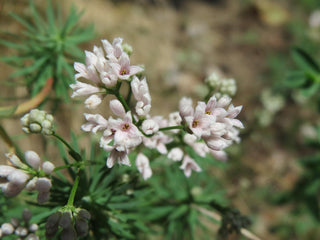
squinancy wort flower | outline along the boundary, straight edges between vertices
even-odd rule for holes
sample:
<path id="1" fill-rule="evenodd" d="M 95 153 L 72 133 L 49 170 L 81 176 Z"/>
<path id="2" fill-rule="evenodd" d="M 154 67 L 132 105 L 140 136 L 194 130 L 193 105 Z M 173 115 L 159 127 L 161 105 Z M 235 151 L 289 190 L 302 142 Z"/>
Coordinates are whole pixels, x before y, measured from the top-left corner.
<path id="1" fill-rule="evenodd" d="M 196 153 L 203 157 L 208 153 L 221 160 L 227 159 L 224 149 L 233 143 L 240 141 L 238 128 L 243 128 L 242 124 L 236 117 L 240 112 L 243 106 L 233 107 L 230 96 L 212 96 L 207 103 L 200 100 L 194 110 L 191 98 L 182 98 L 179 104 L 179 112 L 174 112 L 169 115 L 169 119 L 159 116 L 150 116 L 151 98 L 146 79 L 140 80 L 135 74 L 141 71 L 141 67 L 129 67 L 128 55 L 124 51 L 121 44 L 122 39 L 116 38 L 111 45 L 107 40 L 102 40 L 106 57 L 102 49 L 94 48 L 94 53 L 85 52 L 87 56 L 86 65 L 76 63 L 75 68 L 78 72 L 74 78 L 83 77 L 91 81 L 91 85 L 82 83 L 78 81 L 72 87 L 74 91 L 73 96 L 79 96 L 86 95 L 97 96 L 103 92 L 111 94 L 117 98 L 110 101 L 110 109 L 117 118 L 111 117 L 107 119 L 99 114 L 84 114 L 87 121 L 82 127 L 83 131 L 96 133 L 100 131 L 104 134 L 100 139 L 100 145 L 108 154 L 107 165 L 110 169 L 116 163 L 130 166 L 129 153 L 138 146 L 143 145 L 147 148 L 156 150 L 162 154 L 168 154 L 168 158 L 174 161 L 182 161 L 181 168 L 188 178 L 193 171 L 201 171 L 200 165 L 186 153 L 186 146 L 193 148 Z M 137 154 L 136 163 L 137 168 L 145 180 L 152 176 L 152 171 L 147 156 L 141 152 Z M 125 100 L 121 95 L 118 87 L 122 80 L 130 81 L 130 89 L 136 101 L 135 110 L 130 109 L 130 98 Z M 168 150 L 168 144 L 176 140 L 175 135 L 183 136 L 179 146 Z M 92 105 L 99 105 L 99 101 Z"/>
<path id="2" fill-rule="evenodd" d="M 50 193 L 51 183 L 51 175 L 55 167 L 52 163 L 48 161 L 45 162 L 44 161 L 40 169 L 41 161 L 39 155 L 33 151 L 26 151 L 25 154 L 25 160 L 27 164 L 23 163 L 15 154 L 10 153 L 6 154 L 6 156 L 12 165 L 0 165 L 0 186 L 3 192 L 6 197 L 12 197 L 17 195 L 24 189 L 31 191 L 37 191 L 38 193 L 37 199 L 38 203 L 43 203 L 48 201 Z"/>
<path id="3" fill-rule="evenodd" d="M 116 87 L 117 83 L 129 79 L 136 74 L 144 70 L 143 68 L 138 66 L 131 66 L 129 56 L 123 48 L 122 45 L 122 38 L 115 38 L 112 44 L 106 40 L 102 40 L 103 48 L 94 46 L 93 52 L 85 51 L 86 59 L 86 64 L 75 62 L 74 67 L 78 73 L 75 75 L 76 83 L 69 86 L 73 89 L 72 97 L 85 96 L 89 96 L 84 102 L 86 107 L 90 109 L 94 109 L 100 104 L 108 89 L 111 90 Z M 87 80 L 88 83 L 82 82 L 77 79 L 82 78 Z M 145 99 L 141 99 L 142 102 Z"/>

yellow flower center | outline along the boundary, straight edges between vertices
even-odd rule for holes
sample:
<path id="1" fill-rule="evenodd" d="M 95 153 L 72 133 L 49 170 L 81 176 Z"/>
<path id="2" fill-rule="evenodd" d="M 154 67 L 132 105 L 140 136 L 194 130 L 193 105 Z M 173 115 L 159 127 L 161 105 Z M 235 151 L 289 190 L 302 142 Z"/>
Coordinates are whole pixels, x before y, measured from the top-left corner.
<path id="1" fill-rule="evenodd" d="M 121 70 L 120 74 L 123 75 L 127 74 L 127 70 L 126 69 L 122 69 L 124 70 Z"/>
<path id="2" fill-rule="evenodd" d="M 205 112 L 206 114 L 210 115 L 211 113 L 211 111 L 209 110 Z"/>
<path id="3" fill-rule="evenodd" d="M 123 125 L 122 129 L 124 130 L 128 130 L 129 128 L 129 124 L 127 123 Z"/>
<path id="4" fill-rule="evenodd" d="M 192 127 L 194 128 L 198 126 L 199 122 L 199 120 L 195 120 L 194 122 L 193 120 Z"/>

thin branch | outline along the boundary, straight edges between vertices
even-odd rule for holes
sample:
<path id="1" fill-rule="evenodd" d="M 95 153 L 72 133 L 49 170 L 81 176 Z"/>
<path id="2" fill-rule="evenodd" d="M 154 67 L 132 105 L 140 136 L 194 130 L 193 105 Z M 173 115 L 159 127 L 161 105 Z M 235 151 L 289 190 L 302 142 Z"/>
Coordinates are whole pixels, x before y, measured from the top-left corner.
<path id="1" fill-rule="evenodd" d="M 193 204 L 192 207 L 197 210 L 203 214 L 208 216 L 220 222 L 222 218 L 218 213 L 214 212 L 196 205 Z M 247 239 L 252 240 L 263 240 L 245 228 L 241 228 L 240 230 L 241 234 L 247 238 Z"/>

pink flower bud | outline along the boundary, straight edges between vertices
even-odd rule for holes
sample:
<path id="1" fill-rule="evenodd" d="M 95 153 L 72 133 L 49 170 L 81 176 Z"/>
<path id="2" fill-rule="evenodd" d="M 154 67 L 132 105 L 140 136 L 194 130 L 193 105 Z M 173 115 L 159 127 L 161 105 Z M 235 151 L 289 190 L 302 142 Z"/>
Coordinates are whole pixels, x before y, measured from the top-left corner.
<path id="1" fill-rule="evenodd" d="M 33 178 L 27 183 L 26 187 L 25 187 L 27 191 L 34 191 L 36 187 L 36 183 L 38 179 L 39 178 L 35 177 Z"/>
<path id="2" fill-rule="evenodd" d="M 48 192 L 39 192 L 37 198 L 38 203 L 41 204 L 42 204 L 48 201 L 50 196 L 50 193 Z"/>
<path id="3" fill-rule="evenodd" d="M 28 164 L 33 168 L 36 170 L 38 170 L 40 165 L 40 158 L 38 154 L 36 152 L 32 151 L 26 151 L 25 154 L 25 159 Z"/>
<path id="4" fill-rule="evenodd" d="M 5 178 L 11 173 L 15 170 L 15 168 L 10 166 L 4 165 L 0 165 L 0 178 Z"/>
<path id="5" fill-rule="evenodd" d="M 36 182 L 36 186 L 35 189 L 40 192 L 49 192 L 50 189 L 52 185 L 51 182 L 51 180 L 45 177 L 41 177 L 43 178 L 38 178 Z"/>
<path id="6" fill-rule="evenodd" d="M 9 181 L 10 182 L 17 185 L 22 185 L 24 186 L 27 181 L 30 177 L 27 173 L 26 173 L 21 170 L 17 169 L 15 170 L 9 174 L 7 178 Z"/>
<path id="7" fill-rule="evenodd" d="M 119 100 L 115 99 L 111 100 L 109 105 L 111 110 L 112 110 L 113 113 L 119 117 L 123 118 L 124 117 L 126 113 L 124 108 L 122 104 Z"/>
<path id="8" fill-rule="evenodd" d="M 47 161 L 43 163 L 42 168 L 45 173 L 49 175 L 52 173 L 55 167 L 54 164 L 49 161 Z"/>

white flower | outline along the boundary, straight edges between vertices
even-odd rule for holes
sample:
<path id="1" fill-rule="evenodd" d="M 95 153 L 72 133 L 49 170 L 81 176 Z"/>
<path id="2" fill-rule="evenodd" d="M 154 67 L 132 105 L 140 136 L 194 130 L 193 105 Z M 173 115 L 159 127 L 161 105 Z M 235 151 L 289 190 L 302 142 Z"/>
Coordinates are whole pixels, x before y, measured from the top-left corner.
<path id="1" fill-rule="evenodd" d="M 151 107 L 151 97 L 149 91 L 148 85 L 145 78 L 144 79 L 140 81 L 136 76 L 134 76 L 132 82 L 131 80 L 131 85 L 132 91 L 134 96 L 137 101 L 136 108 L 136 113 L 140 116 L 147 116 L 150 111 Z"/>
<path id="2" fill-rule="evenodd" d="M 98 132 L 96 131 L 101 131 L 106 129 L 108 126 L 108 121 L 103 117 L 99 114 L 92 114 L 84 113 L 85 118 L 88 122 L 82 125 L 81 128 L 84 131 L 88 132 L 92 131 L 94 134 Z"/>
<path id="3" fill-rule="evenodd" d="M 183 153 L 184 154 L 182 150 L 180 150 L 182 149 L 177 147 L 172 149 L 171 149 L 168 154 L 168 158 L 173 160 L 174 161 L 181 161 L 183 157 Z"/>
<path id="4" fill-rule="evenodd" d="M 36 152 L 32 151 L 26 151 L 25 154 L 25 159 L 28 164 L 33 168 L 36 170 L 38 170 L 40 166 L 40 158 L 38 154 Z"/>
<path id="5" fill-rule="evenodd" d="M 130 61 L 129 56 L 125 53 L 123 51 L 122 55 L 121 55 L 118 63 L 110 63 L 114 71 L 118 78 L 123 80 L 127 80 L 132 76 L 136 75 L 138 73 L 143 71 L 144 70 L 142 67 L 136 66 L 130 66 Z"/>
<path id="6" fill-rule="evenodd" d="M 102 101 L 101 96 L 95 94 L 93 95 L 92 95 L 88 98 L 86 99 L 84 103 L 86 108 L 91 109 L 95 109 Z"/>
<path id="7" fill-rule="evenodd" d="M 158 152 L 162 154 L 167 154 L 168 150 L 167 152 L 166 144 L 172 141 L 172 138 L 166 135 L 162 132 L 157 132 L 154 136 L 150 137 L 144 137 L 143 140 L 144 145 L 149 148 L 153 149 L 157 149 Z"/>
<path id="8" fill-rule="evenodd" d="M 112 100 L 111 100 L 109 104 L 110 108 L 114 114 L 118 116 L 119 117 L 124 118 L 126 113 L 124 108 L 122 104 L 119 100 L 115 99 L 114 99 Z"/>
<path id="9" fill-rule="evenodd" d="M 184 157 L 182 165 L 181 164 L 180 169 L 184 170 L 184 173 L 186 177 L 190 177 L 192 172 L 192 171 L 201 172 L 202 170 L 197 164 L 194 160 L 187 155 L 184 156 L 186 157 Z"/>
<path id="10" fill-rule="evenodd" d="M 156 133 L 159 129 L 159 126 L 157 122 L 152 119 L 148 119 L 144 121 L 143 122 L 141 127 L 144 132 L 145 133 L 149 135 L 152 134 Z"/>
<path id="11" fill-rule="evenodd" d="M 180 100 L 179 105 L 179 113 L 183 121 L 184 119 L 185 121 L 185 117 L 190 116 L 192 116 L 194 112 L 194 110 L 192 106 L 192 100 L 193 99 L 184 97 Z"/>
<path id="12" fill-rule="evenodd" d="M 138 128 L 132 123 L 132 122 L 131 111 L 127 112 L 123 119 L 116 119 L 110 118 L 108 122 L 109 122 L 110 126 L 109 126 L 114 132 L 113 138 L 114 142 L 114 145 L 118 152 L 119 151 L 125 151 L 125 149 L 127 149 L 135 147 L 139 145 L 142 141 L 142 135 Z"/>
<path id="13" fill-rule="evenodd" d="M 50 175 L 53 171 L 55 169 L 55 165 L 49 161 L 47 161 L 42 164 L 42 168 L 45 173 L 45 174 Z"/>
<path id="14" fill-rule="evenodd" d="M 70 85 L 73 91 L 73 93 L 71 96 L 72 98 L 77 97 L 85 96 L 98 93 L 102 91 L 104 91 L 103 90 L 90 84 L 85 83 L 78 81 L 76 81 L 76 83 Z"/>
<path id="15" fill-rule="evenodd" d="M 138 169 L 138 170 L 142 175 L 142 176 L 144 179 L 145 180 L 151 177 L 152 175 L 152 171 L 149 164 L 149 160 L 144 154 L 140 153 L 137 156 L 136 161 L 136 165 Z"/>
<path id="16" fill-rule="evenodd" d="M 115 163 L 121 164 L 129 166 L 131 166 L 130 160 L 129 160 L 128 156 L 128 152 L 127 150 L 121 151 L 116 150 L 118 149 L 113 149 L 110 153 L 109 157 L 107 159 L 107 166 L 108 168 L 112 168 L 113 167 Z"/>
<path id="17" fill-rule="evenodd" d="M 203 136 L 208 136 L 210 133 L 209 129 L 211 121 L 213 120 L 213 118 L 208 116 L 209 115 L 205 114 L 205 103 L 203 102 L 199 102 L 193 115 L 191 116 L 186 116 L 185 119 L 186 123 L 187 123 L 189 128 L 193 133 L 193 134 L 199 138 L 201 138 Z"/>

